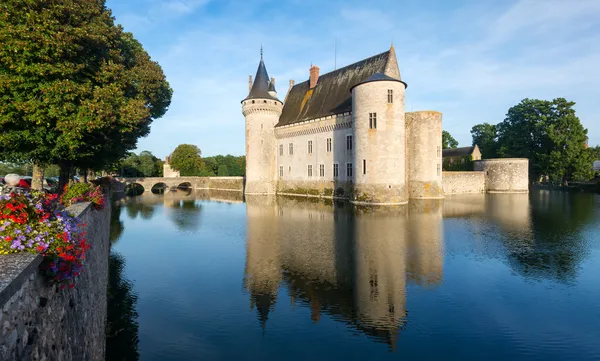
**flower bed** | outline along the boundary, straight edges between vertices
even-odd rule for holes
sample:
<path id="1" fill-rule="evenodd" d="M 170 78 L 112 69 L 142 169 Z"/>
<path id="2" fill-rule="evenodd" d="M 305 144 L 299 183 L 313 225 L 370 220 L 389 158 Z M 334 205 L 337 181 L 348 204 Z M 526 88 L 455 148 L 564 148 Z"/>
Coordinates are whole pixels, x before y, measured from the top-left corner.
<path id="1" fill-rule="evenodd" d="M 105 205 L 104 195 L 100 186 L 97 186 L 90 183 L 73 183 L 66 186 L 61 197 L 61 203 L 66 206 L 69 206 L 75 203 L 87 201 L 92 203 L 95 209 L 102 210 Z"/>
<path id="2" fill-rule="evenodd" d="M 33 192 L 31 193 L 13 193 L 6 195 L 0 195 L 0 255 L 22 251 L 41 254 L 44 258 L 42 269 L 52 280 L 63 288 L 68 286 L 73 288 L 76 277 L 82 272 L 86 249 L 90 248 L 85 237 L 84 226 L 77 218 L 70 215 L 59 201 L 57 195 L 49 195 Z"/>

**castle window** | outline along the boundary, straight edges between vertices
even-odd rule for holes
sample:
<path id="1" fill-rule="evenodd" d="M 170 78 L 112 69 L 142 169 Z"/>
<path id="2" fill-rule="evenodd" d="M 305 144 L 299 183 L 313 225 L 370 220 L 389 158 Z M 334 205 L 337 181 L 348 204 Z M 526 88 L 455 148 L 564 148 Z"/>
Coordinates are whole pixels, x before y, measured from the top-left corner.
<path id="1" fill-rule="evenodd" d="M 363 174 L 366 174 L 367 170 L 366 163 L 366 159 L 363 159 Z"/>
<path id="2" fill-rule="evenodd" d="M 312 165 L 308 165 L 308 177 L 312 177 L 312 172 L 313 168 L 312 170 Z"/>
<path id="3" fill-rule="evenodd" d="M 377 127 L 377 114 L 375 113 L 369 113 L 369 128 L 372 129 L 376 129 Z"/>
<path id="4" fill-rule="evenodd" d="M 255 104 L 255 102 L 256 101 L 252 100 L 252 104 Z"/>
<path id="5" fill-rule="evenodd" d="M 267 102 L 265 99 L 264 101 L 265 105 Z"/>
<path id="6" fill-rule="evenodd" d="M 289 155 L 293 155 L 293 143 L 289 143 Z"/>
<path id="7" fill-rule="evenodd" d="M 347 177 L 349 178 L 353 176 L 352 163 L 347 163 Z"/>
<path id="8" fill-rule="evenodd" d="M 334 178 L 337 178 L 339 175 L 339 166 L 338 164 L 334 164 L 333 167 L 333 174 Z"/>
<path id="9" fill-rule="evenodd" d="M 282 176 L 283 178 L 284 172 L 283 166 L 280 166 L 279 169 L 279 175 L 281 178 Z"/>
<path id="10" fill-rule="evenodd" d="M 288 173 L 291 173 L 291 166 L 289 166 L 288 169 Z"/>
<path id="11" fill-rule="evenodd" d="M 308 153 L 311 154 L 313 153 L 313 143 L 312 141 L 308 141 Z"/>
<path id="12" fill-rule="evenodd" d="M 331 152 L 332 150 L 332 138 L 327 138 L 327 152 Z"/>
<path id="13" fill-rule="evenodd" d="M 320 177 L 324 177 L 325 175 L 325 168 L 324 164 L 321 164 L 320 167 Z"/>
<path id="14" fill-rule="evenodd" d="M 439 146 L 437 146 L 437 157 L 440 158 L 441 156 L 441 147 Z"/>
<path id="15" fill-rule="evenodd" d="M 353 136 L 349 135 L 346 137 L 347 143 L 347 150 L 352 150 L 353 148 L 353 142 L 352 137 Z"/>
<path id="16" fill-rule="evenodd" d="M 389 89 L 388 92 L 387 96 L 387 100 L 389 104 L 393 103 L 393 90 Z"/>
<path id="17" fill-rule="evenodd" d="M 440 176 L 441 174 L 441 166 L 438 162 L 437 167 L 437 175 Z"/>
<path id="18" fill-rule="evenodd" d="M 282 156 L 283 156 L 284 151 L 284 147 L 282 143 L 279 147 L 279 155 Z"/>

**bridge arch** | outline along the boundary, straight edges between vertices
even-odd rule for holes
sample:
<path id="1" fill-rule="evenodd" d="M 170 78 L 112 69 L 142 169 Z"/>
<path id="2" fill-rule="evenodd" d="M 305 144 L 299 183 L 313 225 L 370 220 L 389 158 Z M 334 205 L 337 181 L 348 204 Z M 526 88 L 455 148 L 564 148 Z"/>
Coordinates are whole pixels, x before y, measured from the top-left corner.
<path id="1" fill-rule="evenodd" d="M 126 196 L 137 196 L 142 194 L 146 191 L 145 190 L 144 186 L 138 183 L 130 183 L 125 186 L 125 192 Z"/>
<path id="2" fill-rule="evenodd" d="M 192 184 L 189 182 L 183 182 L 179 184 L 178 183 L 177 188 L 179 190 L 191 190 L 192 188 Z"/>
<path id="3" fill-rule="evenodd" d="M 165 183 L 164 182 L 160 182 L 155 184 L 154 184 L 151 189 L 151 192 L 154 194 L 164 194 L 164 193 L 169 191 L 170 187 Z"/>

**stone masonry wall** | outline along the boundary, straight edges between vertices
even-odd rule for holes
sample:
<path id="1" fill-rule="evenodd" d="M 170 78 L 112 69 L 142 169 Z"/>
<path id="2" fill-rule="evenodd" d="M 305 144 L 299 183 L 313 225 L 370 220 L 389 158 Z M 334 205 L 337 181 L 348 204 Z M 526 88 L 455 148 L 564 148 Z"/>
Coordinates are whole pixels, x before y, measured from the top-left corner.
<path id="1" fill-rule="evenodd" d="M 281 180 L 277 182 L 277 195 L 290 195 L 309 196 L 331 198 L 329 197 L 348 198 L 352 193 L 352 183 L 347 182 L 329 181 L 291 181 Z"/>
<path id="2" fill-rule="evenodd" d="M 443 189 L 445 195 L 454 194 L 480 193 L 484 193 L 486 189 L 486 181 L 485 172 L 479 172 L 467 171 L 465 172 L 443 172 Z"/>
<path id="3" fill-rule="evenodd" d="M 105 359 L 105 332 L 107 305 L 107 292 L 109 243 L 110 205 L 101 211 L 92 210 L 89 203 L 80 203 L 68 208 L 73 214 L 79 215 L 86 225 L 87 239 L 92 244 L 86 255 L 84 272 L 79 277 L 75 288 L 62 290 L 55 286 L 49 286 L 38 269 L 42 257 L 22 253 L 4 256 L 0 256 L 0 360 L 96 360 L 100 361 Z"/>
<path id="4" fill-rule="evenodd" d="M 504 158 L 500 159 L 491 159 L 475 161 L 474 166 L 475 170 L 485 172 L 486 176 L 486 189 L 488 193 L 528 193 L 529 189 L 529 163 L 528 159 L 514 158 Z"/>

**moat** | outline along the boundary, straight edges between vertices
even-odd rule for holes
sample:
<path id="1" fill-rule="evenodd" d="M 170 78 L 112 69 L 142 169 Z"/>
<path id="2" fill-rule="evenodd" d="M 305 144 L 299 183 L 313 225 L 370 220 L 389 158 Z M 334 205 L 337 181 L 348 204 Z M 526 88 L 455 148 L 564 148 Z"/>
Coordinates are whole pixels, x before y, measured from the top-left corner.
<path id="1" fill-rule="evenodd" d="M 421 201 L 398 207 L 363 208 L 340 202 L 300 198 L 242 197 L 239 192 L 177 192 L 164 195 L 148 195 L 120 200 L 113 211 L 111 268 L 109 298 L 109 338 L 107 344 L 107 360 L 372 360 L 589 360 L 600 359 L 600 195 L 537 191 L 530 194 L 456 196 L 440 201 Z"/>

